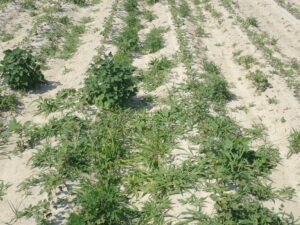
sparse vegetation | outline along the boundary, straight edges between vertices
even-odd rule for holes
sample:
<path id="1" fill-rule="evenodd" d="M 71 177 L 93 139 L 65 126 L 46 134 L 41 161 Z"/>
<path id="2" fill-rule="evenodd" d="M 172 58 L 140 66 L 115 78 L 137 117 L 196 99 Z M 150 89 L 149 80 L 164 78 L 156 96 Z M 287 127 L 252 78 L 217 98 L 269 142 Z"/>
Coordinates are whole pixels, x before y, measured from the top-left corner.
<path id="1" fill-rule="evenodd" d="M 4 33 L 0 33 L 0 38 L 2 42 L 6 42 L 11 40 L 15 37 L 14 36 L 13 34 L 2 32 Z"/>
<path id="2" fill-rule="evenodd" d="M 254 71 L 256 72 L 252 72 L 246 77 L 251 80 L 253 85 L 255 86 L 257 90 L 261 91 L 265 91 L 270 85 L 268 81 L 268 79 L 266 75 L 261 71 L 259 70 Z"/>
<path id="3" fill-rule="evenodd" d="M 190 11 L 191 11 L 189 6 L 187 2 L 184 0 L 182 1 L 181 2 L 179 6 L 178 11 L 178 12 L 181 17 L 186 17 L 190 15 Z"/>
<path id="4" fill-rule="evenodd" d="M 150 61 L 148 70 L 142 72 L 142 78 L 146 90 L 150 91 L 154 90 L 165 82 L 169 71 L 172 66 L 172 62 L 166 57 L 161 57 L 163 58 L 155 58 Z"/>
<path id="5" fill-rule="evenodd" d="M 6 189 L 11 185 L 5 184 L 3 180 L 0 180 L 0 201 L 4 200 L 3 199 L 3 197 L 5 194 Z"/>
<path id="6" fill-rule="evenodd" d="M 153 28 L 146 36 L 145 40 L 143 44 L 143 50 L 146 52 L 152 53 L 156 52 L 162 48 L 163 48 L 164 44 L 165 44 L 165 40 L 163 36 L 163 34 L 165 31 L 165 29 L 163 28 Z"/>
<path id="7" fill-rule="evenodd" d="M 289 138 L 289 144 L 290 142 L 289 148 L 290 150 L 288 156 L 289 157 L 293 154 L 299 153 L 300 151 L 300 131 L 298 130 L 293 130 L 290 135 Z"/>
<path id="8" fill-rule="evenodd" d="M 236 58 L 237 63 L 247 69 L 249 69 L 254 65 L 252 64 L 257 64 L 257 60 L 252 56 L 251 55 L 247 55 L 239 56 L 240 52 L 238 52 L 234 55 L 238 58 Z"/>
<path id="9" fill-rule="evenodd" d="M 16 110 L 19 103 L 17 96 L 13 94 L 2 94 L 1 92 L 0 97 L 0 111 L 14 111 Z"/>
<path id="10" fill-rule="evenodd" d="M 251 17 L 247 17 L 249 18 L 246 18 L 243 24 L 244 27 L 249 28 L 250 26 L 257 27 L 258 27 L 258 23 L 256 19 L 257 18 Z"/>

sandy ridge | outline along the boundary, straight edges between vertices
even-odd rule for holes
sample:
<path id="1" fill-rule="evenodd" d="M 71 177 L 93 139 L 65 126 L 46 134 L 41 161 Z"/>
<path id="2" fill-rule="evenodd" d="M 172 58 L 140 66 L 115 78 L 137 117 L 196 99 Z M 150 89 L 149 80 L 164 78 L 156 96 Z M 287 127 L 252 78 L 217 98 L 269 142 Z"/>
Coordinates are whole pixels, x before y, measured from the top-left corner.
<path id="1" fill-rule="evenodd" d="M 243 0 L 238 0 L 238 11 L 244 18 L 249 17 L 255 17 L 258 21 L 259 29 L 268 33 L 273 37 L 278 40 L 278 46 L 281 52 L 288 58 L 294 58 L 300 61 L 299 51 L 300 53 L 300 21 L 283 8 L 273 1 L 263 0 L 253 0 L 249 1 Z"/>

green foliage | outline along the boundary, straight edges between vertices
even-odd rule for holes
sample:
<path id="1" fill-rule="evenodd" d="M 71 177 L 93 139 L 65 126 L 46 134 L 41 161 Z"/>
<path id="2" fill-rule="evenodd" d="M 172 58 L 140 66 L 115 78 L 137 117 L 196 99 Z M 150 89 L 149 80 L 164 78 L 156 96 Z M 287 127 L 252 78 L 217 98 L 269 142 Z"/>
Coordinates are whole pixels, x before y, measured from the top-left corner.
<path id="1" fill-rule="evenodd" d="M 238 64 L 243 66 L 247 69 L 250 69 L 253 65 L 254 64 L 258 63 L 257 62 L 257 60 L 253 57 L 250 55 L 244 55 L 246 56 L 241 56 L 237 58 L 237 62 Z"/>
<path id="2" fill-rule="evenodd" d="M 185 0 L 181 1 L 181 2 L 179 6 L 178 11 L 178 12 L 181 17 L 186 17 L 190 15 L 190 12 L 191 10 L 188 4 Z"/>
<path id="3" fill-rule="evenodd" d="M 129 26 L 125 28 L 114 41 L 114 45 L 115 43 L 118 48 L 118 51 L 122 52 L 120 53 L 125 53 L 129 54 L 129 52 L 137 51 L 139 39 L 138 33 L 138 29 L 134 27 L 129 27 Z"/>
<path id="4" fill-rule="evenodd" d="M 233 95 L 229 92 L 228 87 L 229 86 L 226 80 L 221 76 L 217 74 L 212 73 L 208 73 L 202 75 L 205 80 L 206 78 L 206 82 L 202 82 L 196 81 L 191 82 L 189 87 L 192 89 L 196 98 L 216 104 L 216 106 L 221 105 L 232 99 Z"/>
<path id="5" fill-rule="evenodd" d="M 0 63 L 0 73 L 2 80 L 3 78 L 3 83 L 9 85 L 12 89 L 21 90 L 25 90 L 27 91 L 31 89 L 35 88 L 39 85 L 46 82 L 44 76 L 41 71 L 41 66 L 38 58 L 32 55 L 30 51 L 24 50 L 18 48 L 13 50 L 7 50 L 4 52 L 5 56 L 3 60 Z"/>
<path id="6" fill-rule="evenodd" d="M 84 6 L 88 3 L 87 0 L 67 0 L 67 1 L 80 6 Z"/>
<path id="7" fill-rule="evenodd" d="M 3 197 L 5 194 L 6 189 L 9 188 L 10 185 L 6 184 L 5 184 L 3 180 L 0 180 L 0 201 L 4 200 L 3 199 Z"/>
<path id="8" fill-rule="evenodd" d="M 0 0 L 0 6 L 8 3 L 14 1 L 12 0 Z"/>
<path id="9" fill-rule="evenodd" d="M 139 216 L 138 224 L 155 224 L 159 225 L 166 224 L 165 217 L 167 216 L 168 208 L 169 210 L 171 204 L 170 200 L 166 197 L 160 197 L 162 198 L 155 197 L 144 203 L 142 210 L 140 218 Z"/>
<path id="10" fill-rule="evenodd" d="M 124 4 L 125 11 L 130 12 L 136 12 L 138 9 L 138 0 L 126 0 Z"/>
<path id="11" fill-rule="evenodd" d="M 13 39 L 14 37 L 14 35 L 9 33 L 3 32 L 1 33 L 0 34 L 0 40 L 3 42 L 5 42 Z"/>
<path id="12" fill-rule="evenodd" d="M 136 85 L 136 79 L 132 76 L 135 68 L 126 62 L 122 62 L 116 61 L 114 57 L 110 54 L 92 64 L 91 68 L 89 70 L 89 77 L 86 78 L 85 83 L 85 90 L 87 94 L 88 102 L 92 104 L 95 104 L 106 107 L 112 107 L 125 106 L 129 99 L 134 96 L 137 90 Z"/>
<path id="13" fill-rule="evenodd" d="M 67 224 L 72 225 L 79 224 L 77 225 L 88 224 L 106 224 L 110 225 L 129 224 L 132 219 L 137 215 L 136 211 L 130 208 L 128 202 L 128 198 L 120 192 L 119 182 L 117 178 L 107 178 L 94 184 L 89 182 L 82 184 L 79 190 L 75 200 L 76 204 L 80 205 L 80 211 L 77 213 L 71 213 Z"/>
<path id="14" fill-rule="evenodd" d="M 146 20 L 151 22 L 152 21 L 157 17 L 150 11 L 146 10 L 143 12 L 143 15 Z"/>
<path id="15" fill-rule="evenodd" d="M 288 156 L 289 158 L 292 154 L 296 154 L 300 152 L 300 131 L 296 130 L 294 130 L 290 133 L 289 140 L 289 152 Z"/>
<path id="16" fill-rule="evenodd" d="M 145 88 L 148 92 L 154 90 L 165 82 L 168 74 L 172 66 L 172 62 L 166 57 L 161 57 L 163 58 L 157 58 L 153 59 L 150 61 L 148 70 L 142 72 L 142 79 L 144 83 Z"/>
<path id="17" fill-rule="evenodd" d="M 206 37 L 207 35 L 207 34 L 204 29 L 203 27 L 199 26 L 195 29 L 197 30 L 195 31 L 197 36 L 200 37 Z"/>
<path id="18" fill-rule="evenodd" d="M 33 0 L 27 0 L 25 1 L 20 3 L 21 6 L 25 9 L 32 10 L 36 10 L 37 8 L 35 4 L 35 1 Z"/>
<path id="19" fill-rule="evenodd" d="M 70 31 L 68 31 L 65 33 L 64 34 L 65 39 L 64 43 L 62 47 L 61 53 L 59 57 L 60 58 L 67 60 L 68 59 L 76 52 L 78 47 L 80 43 L 79 37 L 85 32 L 85 26 L 83 25 L 73 25 L 71 26 L 70 27 Z"/>
<path id="20" fill-rule="evenodd" d="M 245 19 L 243 23 L 243 25 L 245 28 L 249 28 L 250 26 L 257 27 L 258 27 L 258 23 L 256 18 L 252 17 L 249 17 Z"/>
<path id="21" fill-rule="evenodd" d="M 162 48 L 164 47 L 165 41 L 163 35 L 163 34 L 165 31 L 165 29 L 163 28 L 153 28 L 150 32 L 146 34 L 146 36 L 145 40 L 143 44 L 143 50 L 147 52 L 152 53 L 156 52 Z"/>
<path id="22" fill-rule="evenodd" d="M 6 95 L 4 94 L 5 95 L 0 94 L 0 111 L 12 111 L 16 110 L 18 105 L 19 105 L 19 102 L 17 96 L 13 94 Z"/>
<path id="23" fill-rule="evenodd" d="M 158 0 L 145 0 L 147 4 L 152 5 L 153 5 L 158 2 L 160 1 Z"/>
<path id="24" fill-rule="evenodd" d="M 252 72 L 246 77 L 251 80 L 253 85 L 255 86 L 257 90 L 261 91 L 265 91 L 270 85 L 268 81 L 268 79 L 266 75 L 261 71 L 259 70 L 254 71 L 256 72 Z"/>

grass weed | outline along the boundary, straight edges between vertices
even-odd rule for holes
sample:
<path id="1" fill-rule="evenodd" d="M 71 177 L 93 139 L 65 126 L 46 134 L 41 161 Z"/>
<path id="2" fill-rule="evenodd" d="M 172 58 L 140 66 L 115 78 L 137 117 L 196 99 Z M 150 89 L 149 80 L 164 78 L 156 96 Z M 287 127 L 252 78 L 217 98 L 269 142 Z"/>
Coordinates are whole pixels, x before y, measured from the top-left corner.
<path id="1" fill-rule="evenodd" d="M 14 94 L 2 94 L 1 92 L 0 97 L 0 111 L 15 111 L 20 103 L 16 95 Z"/>
<path id="2" fill-rule="evenodd" d="M 155 14 L 152 12 L 148 10 L 145 10 L 143 13 L 144 18 L 148 21 L 150 22 L 157 18 Z"/>
<path id="3" fill-rule="evenodd" d="M 247 28 L 252 27 L 250 26 L 255 27 L 257 28 L 258 26 L 258 22 L 256 18 L 252 17 L 249 17 L 245 19 L 243 23 L 243 26 Z"/>
<path id="4" fill-rule="evenodd" d="M 260 70 L 256 70 L 255 72 L 251 72 L 251 73 L 247 75 L 247 77 L 252 83 L 256 88 L 258 91 L 262 91 L 262 92 L 266 90 L 270 85 L 268 81 L 268 79 L 266 75 Z"/>
<path id="5" fill-rule="evenodd" d="M 2 42 L 6 42 L 11 40 L 14 39 L 14 35 L 9 33 L 3 32 L 0 34 L 0 39 Z"/>
<path id="6" fill-rule="evenodd" d="M 288 157 L 293 156 L 291 155 L 296 154 L 300 152 L 300 131 L 298 130 L 294 130 L 290 133 L 289 140 L 289 150 Z"/>
<path id="7" fill-rule="evenodd" d="M 152 91 L 166 82 L 166 80 L 172 66 L 172 62 L 166 57 L 164 56 L 160 58 L 155 58 L 150 61 L 147 70 L 142 72 L 141 76 L 144 83 L 144 86 L 147 91 Z"/>
<path id="8" fill-rule="evenodd" d="M 190 8 L 188 3 L 185 0 L 181 1 L 181 2 L 178 8 L 178 14 L 182 17 L 186 17 L 190 16 L 191 9 Z"/>
<path id="9" fill-rule="evenodd" d="M 143 43 L 143 49 L 145 52 L 152 53 L 156 52 L 162 48 L 164 47 L 165 41 L 164 36 L 163 38 L 163 33 L 166 31 L 165 28 L 160 27 L 158 28 L 153 28 L 150 32 L 146 34 L 145 40 Z"/>
<path id="10" fill-rule="evenodd" d="M 4 181 L 2 180 L 0 180 L 0 201 L 4 200 L 3 199 L 3 197 L 5 194 L 6 189 L 7 189 L 11 186 L 8 184 L 4 183 Z"/>

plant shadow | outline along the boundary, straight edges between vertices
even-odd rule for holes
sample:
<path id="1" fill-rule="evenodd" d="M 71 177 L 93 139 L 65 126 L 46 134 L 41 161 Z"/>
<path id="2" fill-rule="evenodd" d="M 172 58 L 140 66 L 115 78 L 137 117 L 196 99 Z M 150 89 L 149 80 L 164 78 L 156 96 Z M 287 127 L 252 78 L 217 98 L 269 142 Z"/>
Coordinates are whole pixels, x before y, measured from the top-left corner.
<path id="1" fill-rule="evenodd" d="M 31 91 L 32 94 L 42 94 L 57 88 L 61 83 L 60 82 L 52 81 L 46 81 L 48 82 L 44 84 L 39 87 L 38 89 L 34 90 Z"/>

